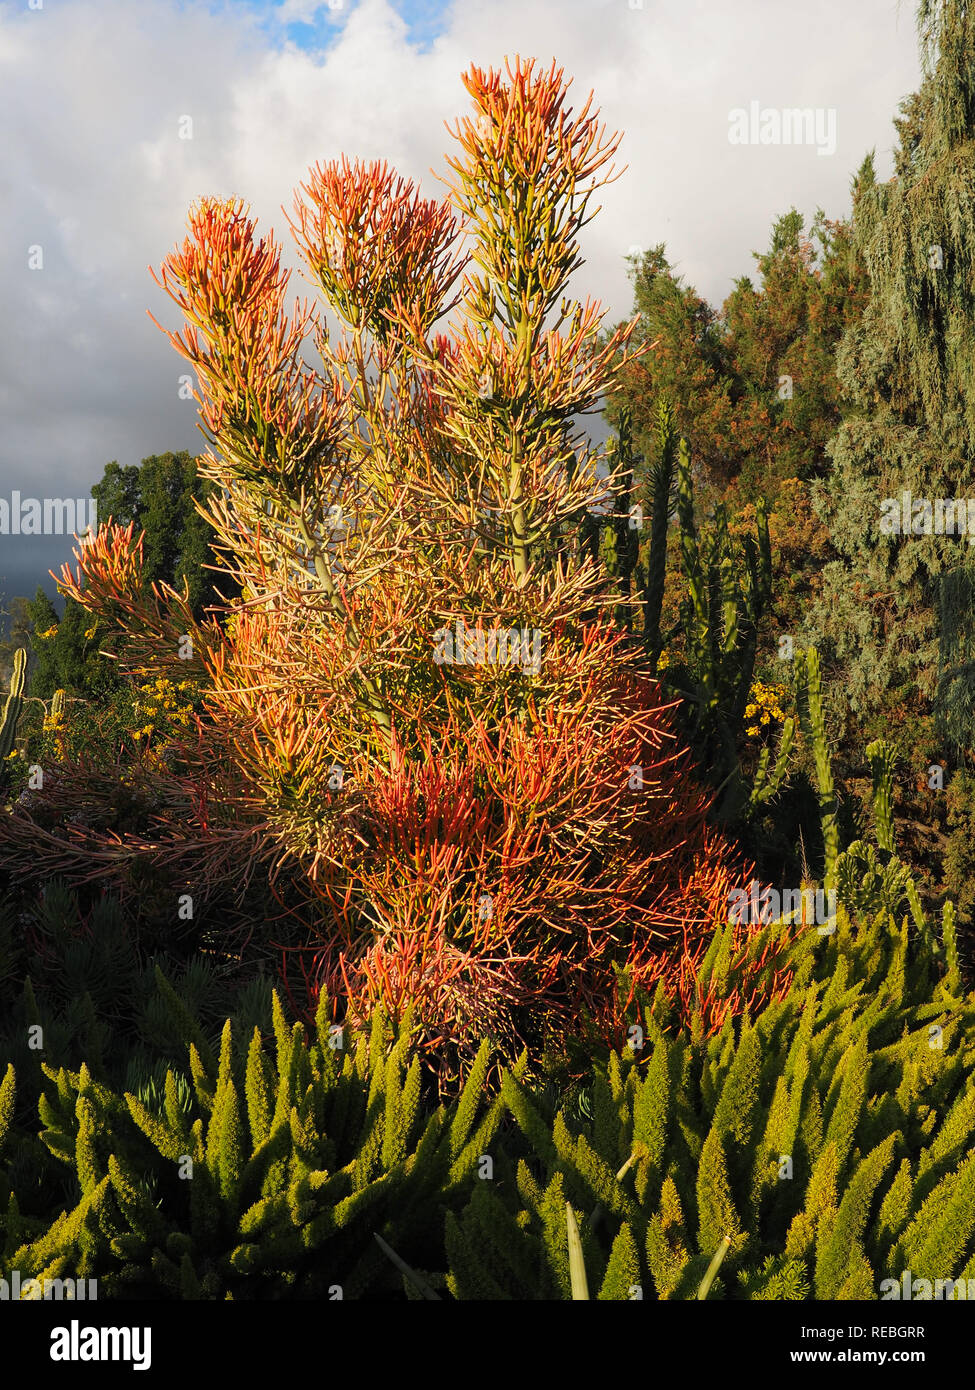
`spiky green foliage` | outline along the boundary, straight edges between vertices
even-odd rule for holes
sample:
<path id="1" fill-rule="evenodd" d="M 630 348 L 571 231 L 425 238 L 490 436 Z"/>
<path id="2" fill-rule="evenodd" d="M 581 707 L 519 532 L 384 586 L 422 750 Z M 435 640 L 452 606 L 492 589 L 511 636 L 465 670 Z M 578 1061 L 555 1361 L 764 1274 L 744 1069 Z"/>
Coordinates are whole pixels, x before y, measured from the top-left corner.
<path id="1" fill-rule="evenodd" d="M 0 1085 L 0 1153 L 2 1153 L 5 1141 L 12 1122 L 15 1090 L 15 1076 L 12 1063 L 8 1063 L 4 1077 Z"/>
<path id="2" fill-rule="evenodd" d="M 710 1298 L 877 1298 L 883 1278 L 899 1278 L 904 1267 L 929 1280 L 958 1278 L 975 1255 L 975 1208 L 969 1175 L 975 1118 L 970 1079 L 975 1053 L 975 995 L 962 995 L 956 969 L 942 974 L 943 955 L 926 934 L 898 924 L 889 911 L 859 917 L 841 902 L 833 935 L 807 930 L 790 947 L 796 975 L 788 997 L 708 1038 L 692 1019 L 690 1035 L 668 1036 L 671 1021 L 659 995 L 650 1012 L 650 1037 L 641 1055 L 627 1048 L 595 1071 L 586 1116 L 560 1108 L 552 1117 L 526 1087 L 509 1080 L 503 1093 L 529 1153 L 518 1163 L 517 1182 L 474 1194 L 466 1210 L 448 1226 L 449 1286 L 455 1297 L 568 1298 L 566 1232 L 549 1219 L 555 1201 L 592 1215 L 580 1231 L 587 1279 L 613 1297 Z"/>
<path id="3" fill-rule="evenodd" d="M 202 1056 L 218 1045 L 223 1022 L 230 1016 L 236 1029 L 248 1032 L 255 1026 L 267 1029 L 271 1018 L 271 982 L 262 974 L 243 985 L 240 965 L 212 956 L 180 961 L 175 951 L 146 958 L 137 933 L 115 898 L 89 891 L 86 907 L 81 890 L 52 879 L 41 898 L 14 897 L 0 904 L 0 1057 L 13 1062 L 18 1075 L 19 1113 L 22 1121 L 36 1113 L 38 1099 L 46 1083 L 41 1063 L 75 1070 L 83 1059 L 95 1079 L 118 1090 L 161 1093 L 167 1066 L 181 1053 L 185 1038 L 196 1041 Z"/>
<path id="4" fill-rule="evenodd" d="M 644 1046 L 612 1053 L 574 1105 L 556 1102 L 527 1075 L 524 1056 L 478 1119 L 491 1053 L 486 1041 L 457 1104 L 425 1109 L 409 1019 L 397 1034 L 379 1019 L 339 1050 L 324 999 L 309 1044 L 299 1023 L 290 1029 L 275 996 L 271 1052 L 258 1028 L 240 1045 L 228 1020 L 212 1053 L 171 988 L 161 996 L 188 1035 L 188 1068 L 124 1096 L 95 1080 L 89 1069 L 45 1068 L 48 1086 L 40 1104 L 43 1146 L 64 1172 L 72 1197 L 53 1223 L 24 1215 L 11 1154 L 14 1072 L 0 1081 L 0 1252 L 7 1262 L 38 1277 L 66 1271 L 99 1279 L 106 1293 L 208 1298 L 376 1296 L 393 1288 L 408 1298 L 551 1299 L 876 1297 L 883 1278 L 959 1279 L 975 1258 L 970 1152 L 975 1138 L 975 996 L 962 994 L 950 912 L 946 913 L 943 947 L 884 908 L 872 915 L 854 911 L 840 899 L 834 934 L 806 931 L 787 950 L 794 977 L 788 996 L 709 1033 L 702 1019 L 716 976 L 731 990 L 782 927 L 768 926 L 736 964 L 725 950 L 726 928 L 717 930 L 696 1015 L 681 1032 L 663 990 L 648 1005 Z"/>
<path id="5" fill-rule="evenodd" d="M 503 1109 L 498 1097 L 476 1124 L 471 1095 L 483 1081 L 491 1051 L 486 1041 L 479 1050 L 477 1069 L 457 1107 L 420 1114 L 420 1059 L 406 1060 L 413 1029 L 409 1018 L 396 1035 L 380 1014 L 344 1048 L 337 1047 L 327 1000 L 323 996 L 311 1039 L 299 1023 L 289 1030 L 276 994 L 273 1021 L 275 1047 L 269 1054 L 259 1028 L 242 1047 L 228 1019 L 216 1058 L 188 1043 L 192 1093 L 181 1090 L 177 1071 L 167 1071 L 163 1096 L 151 1105 L 97 1083 L 85 1065 L 78 1072 L 44 1067 L 50 1086 L 40 1103 L 44 1145 L 72 1172 L 75 1202 L 45 1233 L 13 1251 L 12 1264 L 40 1278 L 69 1267 L 80 1277 L 96 1277 L 107 1295 L 189 1298 L 358 1297 L 397 1278 L 386 1258 L 386 1246 L 439 1256 L 437 1208 L 457 1205 L 479 1159 L 493 1140 Z M 383 1249 L 370 1237 L 383 1231 Z M 0 1091 L 0 1117 L 8 1101 Z"/>

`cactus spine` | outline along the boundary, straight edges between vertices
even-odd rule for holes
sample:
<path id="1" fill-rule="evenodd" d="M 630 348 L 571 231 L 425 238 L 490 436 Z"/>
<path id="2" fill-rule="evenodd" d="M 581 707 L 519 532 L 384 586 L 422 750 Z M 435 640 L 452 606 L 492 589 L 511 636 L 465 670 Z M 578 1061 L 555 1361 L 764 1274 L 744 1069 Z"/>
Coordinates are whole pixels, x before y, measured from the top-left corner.
<path id="1" fill-rule="evenodd" d="M 20 647 L 15 654 L 10 693 L 5 703 L 2 722 L 0 722 L 0 761 L 7 759 L 13 750 L 17 724 L 21 713 L 26 679 L 27 653 L 26 649 Z"/>

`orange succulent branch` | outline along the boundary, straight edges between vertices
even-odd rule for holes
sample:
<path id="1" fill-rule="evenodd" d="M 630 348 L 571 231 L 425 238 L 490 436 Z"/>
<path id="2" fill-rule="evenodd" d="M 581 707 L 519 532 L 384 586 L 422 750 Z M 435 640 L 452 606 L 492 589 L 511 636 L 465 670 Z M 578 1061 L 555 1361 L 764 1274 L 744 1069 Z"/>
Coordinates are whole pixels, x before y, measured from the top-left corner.
<path id="1" fill-rule="evenodd" d="M 488 278 L 478 282 L 487 298 L 499 294 L 505 305 L 507 330 L 515 336 L 523 323 L 529 331 L 522 347 L 523 366 L 537 348 L 541 324 L 556 303 L 565 281 L 583 262 L 574 236 L 591 218 L 584 215 L 594 189 L 613 180 L 610 176 L 583 188 L 614 154 L 622 137 L 617 134 L 603 144 L 604 131 L 588 113 L 592 95 L 578 119 L 570 122 L 571 110 L 563 109 L 569 85 L 553 61 L 550 71 L 533 76 L 535 62 L 516 59 L 514 68 L 505 60 L 510 86 L 504 84 L 501 74 L 474 67 L 462 77 L 479 113 L 476 121 L 457 122 L 453 131 L 468 159 L 447 159 L 457 178 L 448 184 L 456 204 L 471 222 L 479 244 L 473 258 Z"/>
<path id="2" fill-rule="evenodd" d="M 421 198 L 411 182 L 397 178 L 384 162 L 364 165 L 357 160 L 351 166 L 344 155 L 340 162 L 315 166 L 294 200 L 296 221 L 285 214 L 303 259 L 337 314 L 354 330 L 368 330 L 384 347 L 392 340 L 394 324 L 387 316 L 397 294 L 407 285 L 426 332 L 459 301 L 446 299 L 467 259 L 454 254 L 456 227 L 450 205 Z"/>
<path id="3" fill-rule="evenodd" d="M 491 545 L 509 556 L 516 582 L 526 581 L 535 548 L 551 554 L 562 524 L 585 508 L 602 489 L 594 457 L 585 444 L 568 436 L 571 417 L 590 411 L 614 387 L 618 371 L 650 348 L 626 349 L 637 322 L 619 327 L 606 347 L 597 347 L 602 311 L 589 301 L 571 309 L 563 295 L 570 274 L 582 264 L 576 236 L 589 219 L 588 202 L 595 188 L 611 180 L 611 172 L 597 182 L 594 177 L 614 155 L 620 136 L 609 138 L 589 113 L 591 97 L 578 119 L 564 105 L 567 85 L 555 63 L 546 74 L 520 59 L 507 63 L 508 84 L 501 74 L 473 67 L 463 78 L 479 114 L 452 129 L 463 155 L 446 161 L 455 176 L 446 182 L 467 234 L 476 242 L 470 257 L 480 272 L 466 273 L 463 283 L 464 320 L 459 327 L 458 352 L 450 357 L 435 354 L 425 343 L 425 324 L 403 295 L 390 310 L 427 370 L 444 408 L 444 427 L 462 456 L 482 461 L 487 508 L 501 523 L 492 534 Z M 554 326 L 545 326 L 558 308 Z"/>
<path id="4" fill-rule="evenodd" d="M 67 562 L 58 574 L 51 571 L 60 592 L 78 602 L 85 610 L 99 616 L 124 636 L 122 653 L 103 653 L 117 660 L 122 671 L 129 675 L 147 669 L 190 676 L 198 680 L 205 678 L 213 654 L 226 641 L 218 622 L 199 623 L 192 614 L 186 581 L 181 595 L 164 583 L 144 587 L 142 537 L 134 535 L 134 522 L 123 529 L 110 520 L 99 529 L 94 539 L 73 551 L 78 566 L 75 573 Z"/>
<path id="5" fill-rule="evenodd" d="M 275 570 L 294 566 L 294 552 L 300 544 L 331 607 L 339 619 L 348 618 L 341 592 L 306 515 L 306 498 L 310 491 L 317 511 L 342 490 L 347 394 L 334 371 L 329 386 L 299 362 L 297 353 L 310 321 L 306 308 L 289 323 L 284 312 L 284 294 L 290 272 L 280 272 L 280 254 L 272 236 L 255 244 L 253 223 L 245 217 L 239 200 L 225 203 L 204 199 L 191 211 L 190 226 L 196 236 L 164 261 L 159 282 L 188 318 L 185 337 L 168 332 L 171 343 L 195 365 L 205 392 L 201 400 L 206 433 L 215 452 L 205 455 L 204 473 L 228 495 L 206 513 L 226 546 L 241 554 L 240 530 L 256 534 L 269 514 L 289 519 L 284 531 L 266 528 L 265 537 Z M 361 675 L 366 702 L 386 738 L 390 719 L 374 679 Z M 244 590 L 253 591 L 265 578 L 263 564 L 238 573 Z"/>

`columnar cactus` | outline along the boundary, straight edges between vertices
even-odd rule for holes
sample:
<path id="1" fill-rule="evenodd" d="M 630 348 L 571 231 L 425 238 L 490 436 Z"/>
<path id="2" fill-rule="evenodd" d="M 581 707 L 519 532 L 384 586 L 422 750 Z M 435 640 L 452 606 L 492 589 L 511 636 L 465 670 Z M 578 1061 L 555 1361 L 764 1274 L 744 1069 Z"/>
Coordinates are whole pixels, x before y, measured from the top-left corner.
<path id="1" fill-rule="evenodd" d="M 869 744 L 866 751 L 871 767 L 873 787 L 873 805 L 877 843 L 881 850 L 891 854 L 895 852 L 892 805 L 892 784 L 893 762 L 892 751 L 886 741 L 879 739 Z"/>
<path id="2" fill-rule="evenodd" d="M 5 703 L 2 721 L 0 721 L 0 762 L 7 758 L 13 750 L 17 724 L 22 710 L 26 677 L 27 649 L 21 648 L 15 652 L 10 694 Z"/>
<path id="3" fill-rule="evenodd" d="M 808 648 L 804 658 L 800 656 L 796 666 L 799 689 L 798 703 L 801 727 L 814 753 L 819 795 L 819 805 L 825 853 L 824 874 L 826 887 L 835 887 L 836 864 L 839 853 L 839 833 L 836 809 L 836 796 L 829 751 L 826 739 L 819 656 L 816 648 Z"/>
<path id="4" fill-rule="evenodd" d="M 705 532 L 696 519 L 689 444 L 677 434 L 672 406 L 663 401 L 657 406 L 656 435 L 658 457 L 646 463 L 640 489 L 634 485 L 629 416 L 621 410 L 615 444 L 617 471 L 626 497 L 603 523 L 602 557 L 628 606 L 642 610 L 643 645 L 654 669 L 658 668 L 661 653 L 674 637 L 684 633 L 685 664 L 671 668 L 666 682 L 685 698 L 690 740 L 714 783 L 724 789 L 717 813 L 730 820 L 768 801 L 784 784 L 795 727 L 784 728 L 771 776 L 766 751 L 752 790 L 746 786 L 740 770 L 737 748 L 755 667 L 759 625 L 772 597 L 772 568 L 768 521 L 763 502 L 757 507 L 757 534 L 738 545 L 729 532 L 727 512 L 720 506 Z M 680 564 L 685 592 L 679 622 L 665 633 L 660 630 L 666 578 L 668 530 L 675 499 L 680 532 Z M 644 561 L 637 563 L 634 554 L 646 504 L 652 509 L 649 544 Z M 637 580 L 638 598 L 631 597 L 633 576 Z"/>
<path id="5" fill-rule="evenodd" d="M 646 569 L 643 575 L 644 627 L 645 644 L 655 670 L 664 644 L 660 623 L 665 584 L 667 539 L 677 456 L 677 436 L 672 405 L 662 403 L 658 406 L 657 433 L 660 448 L 658 461 L 648 470 L 647 492 L 652 505 L 650 548 Z"/>
<path id="6" fill-rule="evenodd" d="M 794 741 L 795 729 L 795 720 L 790 716 L 785 721 L 780 732 L 775 762 L 771 772 L 769 772 L 770 752 L 767 746 L 761 750 L 749 799 L 749 806 L 754 809 L 770 801 L 781 789 L 785 782 Z"/>

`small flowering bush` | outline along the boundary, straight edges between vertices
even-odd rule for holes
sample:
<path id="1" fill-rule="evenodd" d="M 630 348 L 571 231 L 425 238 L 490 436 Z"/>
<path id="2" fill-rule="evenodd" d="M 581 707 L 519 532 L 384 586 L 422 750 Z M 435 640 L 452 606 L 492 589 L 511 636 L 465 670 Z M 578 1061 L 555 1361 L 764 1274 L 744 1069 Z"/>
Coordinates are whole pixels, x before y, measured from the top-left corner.
<path id="1" fill-rule="evenodd" d="M 198 703 L 198 688 L 191 679 L 175 682 L 166 676 L 159 676 L 138 686 L 138 697 L 133 703 L 133 715 L 137 725 L 132 734 L 133 740 L 147 743 L 157 735 L 157 744 L 178 727 L 186 728 L 193 716 Z"/>
<path id="2" fill-rule="evenodd" d="M 746 732 L 749 737 L 755 737 L 772 730 L 773 726 L 781 725 L 786 717 L 782 702 L 787 699 L 788 687 L 781 684 L 767 684 L 757 679 L 750 688 L 748 703 L 745 708 L 745 717 L 752 722 L 746 726 Z"/>

